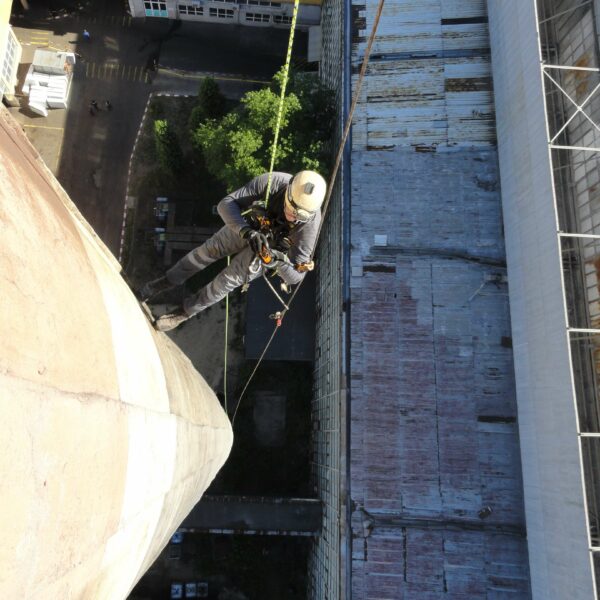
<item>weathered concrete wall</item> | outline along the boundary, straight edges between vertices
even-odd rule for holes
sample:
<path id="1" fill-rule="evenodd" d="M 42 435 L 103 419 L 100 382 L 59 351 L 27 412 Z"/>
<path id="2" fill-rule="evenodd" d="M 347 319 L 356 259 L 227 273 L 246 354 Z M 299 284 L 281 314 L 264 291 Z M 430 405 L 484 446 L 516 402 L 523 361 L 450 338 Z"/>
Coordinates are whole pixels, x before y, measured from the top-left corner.
<path id="1" fill-rule="evenodd" d="M 504 219 L 523 476 L 532 590 L 535 599 L 588 599 L 594 597 L 593 577 L 588 550 L 582 479 L 565 312 L 561 279 L 561 261 L 548 150 L 534 1 L 530 0 L 488 1 Z"/>
<path id="2" fill-rule="evenodd" d="M 146 320 L 129 288 L 120 277 L 118 264 L 90 229 L 5 109 L 0 110 L 0 388 L 0 437 L 3 442 L 0 464 L 2 509 L 0 513 L 0 597 L 123 599 L 166 544 L 174 530 L 194 506 L 228 456 L 232 442 L 231 425 L 213 393 L 185 356 L 164 335 L 156 333 Z"/>

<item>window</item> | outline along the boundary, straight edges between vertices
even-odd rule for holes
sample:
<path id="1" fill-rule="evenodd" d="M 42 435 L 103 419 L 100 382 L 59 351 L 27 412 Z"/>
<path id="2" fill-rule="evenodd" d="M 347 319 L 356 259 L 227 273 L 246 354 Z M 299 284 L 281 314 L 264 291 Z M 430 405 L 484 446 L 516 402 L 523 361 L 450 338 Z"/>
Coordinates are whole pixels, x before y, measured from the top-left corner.
<path id="1" fill-rule="evenodd" d="M 258 6 L 273 7 L 281 7 L 281 3 L 276 2 L 272 2 L 269 0 L 237 0 L 239 4 L 245 4 Z"/>
<path id="2" fill-rule="evenodd" d="M 245 17 L 246 21 L 259 22 L 268 23 L 270 19 L 270 15 L 266 14 L 256 13 L 246 13 Z"/>
<path id="3" fill-rule="evenodd" d="M 15 82 L 15 74 L 17 55 L 18 42 L 11 29 L 9 28 L 3 64 L 1 65 L 0 78 L 0 99 L 4 93 L 14 91 L 13 86 Z"/>
<path id="4" fill-rule="evenodd" d="M 178 8 L 179 8 L 179 15 L 199 16 L 203 16 L 203 7 L 199 6 L 195 6 L 185 5 L 180 4 Z"/>
<path id="5" fill-rule="evenodd" d="M 269 0 L 247 0 L 248 5 L 254 5 L 272 7 L 280 7 L 281 3 L 276 2 L 272 2 Z"/>
<path id="6" fill-rule="evenodd" d="M 144 5 L 145 11 L 146 16 L 155 17 L 168 17 L 167 7 L 167 3 L 162 1 L 144 1 Z"/>
<path id="7" fill-rule="evenodd" d="M 280 15 L 274 15 L 273 19 L 275 24 L 280 24 L 291 25 L 292 21 L 292 17 L 288 16 Z"/>
<path id="8" fill-rule="evenodd" d="M 227 9 L 215 8 L 211 7 L 209 10 L 209 16 L 212 17 L 231 19 L 234 17 L 234 9 Z"/>

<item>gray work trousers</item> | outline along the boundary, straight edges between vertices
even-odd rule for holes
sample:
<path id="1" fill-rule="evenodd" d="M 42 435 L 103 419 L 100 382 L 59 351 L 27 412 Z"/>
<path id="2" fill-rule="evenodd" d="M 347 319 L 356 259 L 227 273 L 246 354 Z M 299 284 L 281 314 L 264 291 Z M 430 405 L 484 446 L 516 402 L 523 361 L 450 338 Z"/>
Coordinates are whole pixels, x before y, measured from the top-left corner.
<path id="1" fill-rule="evenodd" d="M 185 298 L 183 304 L 184 312 L 191 316 L 209 307 L 243 284 L 251 281 L 260 275 L 262 267 L 260 261 L 252 251 L 247 242 L 228 227 L 224 226 L 203 244 L 190 252 L 167 271 L 166 276 L 171 283 L 178 285 L 183 283 L 192 276 L 217 260 L 229 256 L 233 256 L 229 265 L 222 270 L 212 281 L 196 293 Z"/>

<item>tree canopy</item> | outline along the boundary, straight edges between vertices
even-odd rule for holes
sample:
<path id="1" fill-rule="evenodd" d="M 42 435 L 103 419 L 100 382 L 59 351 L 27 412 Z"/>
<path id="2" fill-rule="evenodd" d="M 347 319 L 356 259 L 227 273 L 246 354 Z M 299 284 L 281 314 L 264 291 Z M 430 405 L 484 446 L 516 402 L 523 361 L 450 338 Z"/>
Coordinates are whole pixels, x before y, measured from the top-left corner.
<path id="1" fill-rule="evenodd" d="M 194 146 L 202 152 L 208 171 L 225 183 L 229 190 L 239 187 L 252 178 L 269 170 L 274 132 L 279 104 L 282 76 L 279 72 L 269 87 L 246 93 L 237 108 L 220 118 L 210 118 L 200 123 L 191 133 Z M 310 168 L 318 171 L 326 177 L 327 173 L 329 143 L 333 129 L 333 121 L 335 113 L 332 93 L 324 87 L 315 75 L 303 73 L 291 73 L 284 99 L 280 132 L 274 170 L 293 172 Z"/>
<path id="2" fill-rule="evenodd" d="M 210 77 L 205 77 L 200 83 L 196 105 L 192 110 L 189 121 L 189 127 L 193 132 L 197 129 L 199 125 L 208 119 L 220 119 L 225 113 L 226 100 L 224 96 L 221 92 L 218 84 L 214 78 Z"/>

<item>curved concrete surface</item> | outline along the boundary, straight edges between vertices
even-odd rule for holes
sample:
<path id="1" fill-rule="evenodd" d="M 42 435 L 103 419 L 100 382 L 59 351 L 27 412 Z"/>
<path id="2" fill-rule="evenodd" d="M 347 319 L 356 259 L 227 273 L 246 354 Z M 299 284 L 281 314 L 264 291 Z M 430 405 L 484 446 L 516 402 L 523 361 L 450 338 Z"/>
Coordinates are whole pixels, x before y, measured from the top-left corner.
<path id="1" fill-rule="evenodd" d="M 231 426 L 215 395 L 188 360 L 168 338 L 152 329 L 119 274 L 119 265 L 89 227 L 5 109 L 0 109 L 0 380 L 0 493 L 0 597 L 123 599 L 166 544 L 174 530 L 194 506 L 228 456 L 232 442 Z"/>

